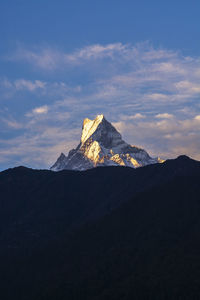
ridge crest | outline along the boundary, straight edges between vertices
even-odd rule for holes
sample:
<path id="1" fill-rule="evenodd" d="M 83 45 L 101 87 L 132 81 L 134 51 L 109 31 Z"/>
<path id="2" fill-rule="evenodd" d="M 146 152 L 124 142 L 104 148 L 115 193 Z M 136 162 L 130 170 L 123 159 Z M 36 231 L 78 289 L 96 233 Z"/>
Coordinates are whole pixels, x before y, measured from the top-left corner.
<path id="1" fill-rule="evenodd" d="M 126 166 L 130 167 L 135 168 L 155 163 L 159 163 L 164 162 L 158 158 L 151 158 L 147 152 L 143 149 L 136 146 L 133 146 L 127 143 L 123 140 L 121 135 L 115 128 L 111 123 L 106 120 L 103 114 L 99 114 L 92 120 L 86 117 L 83 121 L 81 139 L 79 145 L 74 149 L 70 150 L 68 156 L 66 156 L 62 153 L 59 157 L 55 163 L 51 168 L 51 170 L 57 171 L 65 169 L 76 170 L 86 170 L 94 167 L 101 166 Z"/>

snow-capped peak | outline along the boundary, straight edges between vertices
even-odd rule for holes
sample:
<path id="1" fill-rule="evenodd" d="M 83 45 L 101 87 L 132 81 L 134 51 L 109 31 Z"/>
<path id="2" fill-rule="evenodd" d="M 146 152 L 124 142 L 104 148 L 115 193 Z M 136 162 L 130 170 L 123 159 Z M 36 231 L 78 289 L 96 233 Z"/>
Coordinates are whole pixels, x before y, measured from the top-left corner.
<path id="1" fill-rule="evenodd" d="M 91 120 L 87 118 L 84 119 L 83 124 L 82 130 L 81 141 L 82 144 L 95 132 L 97 128 L 104 118 L 104 116 L 102 113 L 101 115 L 97 115 L 97 117 L 93 120 Z"/>
<path id="2" fill-rule="evenodd" d="M 146 151 L 138 147 L 130 145 L 123 141 L 120 133 L 115 129 L 113 125 L 106 120 L 103 114 L 100 114 L 93 120 L 86 118 L 83 122 L 81 139 L 79 144 L 76 149 L 72 149 L 69 153 L 67 157 L 63 154 L 59 157 L 55 164 L 50 168 L 56 171 L 64 169 L 84 170 L 98 166 L 127 166 L 135 168 L 149 164 L 161 162 L 159 158 L 151 158 Z"/>

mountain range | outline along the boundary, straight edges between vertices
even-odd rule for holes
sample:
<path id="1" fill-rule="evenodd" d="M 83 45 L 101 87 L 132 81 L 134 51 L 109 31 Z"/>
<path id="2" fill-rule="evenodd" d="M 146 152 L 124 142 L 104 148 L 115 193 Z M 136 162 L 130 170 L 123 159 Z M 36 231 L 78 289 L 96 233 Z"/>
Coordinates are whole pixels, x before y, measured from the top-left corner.
<path id="1" fill-rule="evenodd" d="M 51 170 L 58 171 L 65 169 L 72 170 L 78 170 L 83 171 L 94 167 L 101 166 L 126 166 L 135 168 L 159 162 L 164 162 L 159 158 L 151 158 L 145 150 L 138 147 L 127 144 L 122 138 L 120 133 L 114 128 L 114 126 L 105 119 L 104 115 L 97 115 L 97 117 L 93 120 L 86 118 L 83 122 L 81 138 L 80 142 L 76 148 L 71 150 L 67 157 L 65 154 L 61 153 L 54 165 L 51 168 Z"/>
<path id="2" fill-rule="evenodd" d="M 0 173 L 0 264 L 1 268 L 0 277 L 0 298 L 4 300 L 48 300 L 74 299 L 89 300 L 123 300 L 200 299 L 200 197 L 200 163 L 185 156 L 181 156 L 176 159 L 149 165 L 140 168 L 104 167 L 93 168 L 84 172 L 68 170 L 53 172 L 49 170 L 34 170 L 23 167 L 6 170 Z"/>

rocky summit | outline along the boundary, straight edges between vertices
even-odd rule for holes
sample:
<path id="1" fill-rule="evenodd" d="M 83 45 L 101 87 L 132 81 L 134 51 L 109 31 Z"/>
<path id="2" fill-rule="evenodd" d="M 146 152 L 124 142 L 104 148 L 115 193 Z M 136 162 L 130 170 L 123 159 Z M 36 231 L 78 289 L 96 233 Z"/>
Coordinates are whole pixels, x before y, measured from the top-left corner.
<path id="1" fill-rule="evenodd" d="M 93 168 L 99 166 L 126 166 L 134 168 L 156 163 L 163 162 L 160 158 L 151 158 L 147 152 L 143 149 L 126 143 L 122 138 L 121 134 L 116 130 L 112 124 L 105 119 L 104 115 L 98 115 L 93 121 L 87 118 L 83 120 L 82 133 L 80 142 L 76 148 L 69 151 L 68 156 L 65 156 L 62 152 L 61 154 L 55 163 L 51 168 L 51 170 L 58 171 L 65 169 L 72 170 L 77 170 L 81 171 Z"/>

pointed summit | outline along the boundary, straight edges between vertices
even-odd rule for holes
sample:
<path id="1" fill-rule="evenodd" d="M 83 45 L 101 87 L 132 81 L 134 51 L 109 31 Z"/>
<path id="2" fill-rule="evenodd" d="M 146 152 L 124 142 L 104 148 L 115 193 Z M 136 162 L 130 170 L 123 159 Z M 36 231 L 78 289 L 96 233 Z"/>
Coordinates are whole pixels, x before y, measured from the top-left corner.
<path id="1" fill-rule="evenodd" d="M 50 168 L 56 171 L 64 169 L 80 170 L 84 170 L 92 168 L 98 166 L 127 166 L 135 168 L 149 164 L 161 162 L 158 158 L 151 158 L 146 151 L 140 148 L 130 145 L 123 141 L 120 133 L 115 129 L 113 125 L 106 120 L 103 114 L 99 114 L 94 120 L 92 120 L 85 118 L 83 122 L 81 138 L 80 142 L 76 149 L 72 149 L 69 153 L 67 157 L 63 154 L 59 157 L 55 164 Z"/>
<path id="2" fill-rule="evenodd" d="M 108 122 L 105 118 L 103 114 L 99 115 L 97 115 L 97 117 L 93 120 L 85 119 L 83 123 L 82 133 L 81 138 L 81 144 L 84 145 L 88 140 L 92 141 L 96 141 L 106 148 L 110 148 L 114 147 L 123 142 L 121 136 L 121 134 L 113 127 L 111 123 Z"/>
<path id="3" fill-rule="evenodd" d="M 93 120 L 87 119 L 89 118 L 84 119 L 83 123 L 81 139 L 81 143 L 84 143 L 96 130 L 99 125 L 103 120 L 104 119 L 105 119 L 103 114 L 101 115 L 97 115 L 97 117 Z"/>

